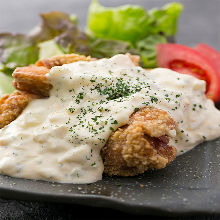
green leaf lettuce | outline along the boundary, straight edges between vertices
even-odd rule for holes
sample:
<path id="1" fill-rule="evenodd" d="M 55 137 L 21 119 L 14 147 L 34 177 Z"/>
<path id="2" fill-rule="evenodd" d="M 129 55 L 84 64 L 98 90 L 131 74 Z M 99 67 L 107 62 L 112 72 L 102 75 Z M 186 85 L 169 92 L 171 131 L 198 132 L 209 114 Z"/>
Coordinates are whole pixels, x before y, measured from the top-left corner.
<path id="1" fill-rule="evenodd" d="M 136 43 L 136 48 L 139 53 L 141 56 L 142 65 L 146 68 L 153 68 L 157 66 L 156 59 L 156 45 L 159 43 L 166 43 L 167 41 L 165 37 L 161 35 L 149 35 L 149 36 L 141 40 Z"/>
<path id="2" fill-rule="evenodd" d="M 114 8 L 109 8 L 101 6 L 96 0 L 93 0 L 90 6 L 88 14 L 88 30 L 92 33 L 97 37 L 101 38 L 126 41 L 133 42 L 138 38 L 139 39 L 146 35 L 146 31 L 149 25 L 149 16 L 145 9 L 139 6 L 126 5 Z"/>
<path id="3" fill-rule="evenodd" d="M 138 54 L 138 51 L 135 50 L 130 43 L 121 41 L 113 40 L 109 40 L 98 38 L 90 37 L 89 39 L 90 55 L 93 57 L 100 58 L 107 57 L 111 57 L 117 54 L 126 54 L 124 53 Z"/>
<path id="4" fill-rule="evenodd" d="M 76 16 L 73 15 L 69 16 L 68 14 L 61 12 L 57 11 L 53 11 L 48 13 L 43 13 L 41 14 L 42 22 L 39 26 L 33 29 L 29 35 L 29 37 L 35 41 L 36 42 L 42 42 L 52 40 L 58 44 L 65 54 L 66 53 L 72 53 L 74 52 L 82 54 L 88 55 L 89 53 L 87 46 L 87 41 L 88 41 L 87 37 L 85 33 L 80 31 L 78 27 L 77 28 L 77 23 Z"/>
<path id="5" fill-rule="evenodd" d="M 153 9 L 149 11 L 149 14 L 152 20 L 151 28 L 151 33 L 157 34 L 158 33 L 162 33 L 166 36 L 174 36 L 177 30 L 177 22 L 180 15 L 183 9 L 183 6 L 179 3 L 174 2 L 164 6 L 163 8 L 159 9 Z"/>
<path id="6" fill-rule="evenodd" d="M 3 72 L 10 73 L 18 66 L 25 66 L 36 62 L 38 58 L 38 49 L 30 39 L 24 35 L 18 34 L 14 35 L 9 33 L 4 33 L 6 34 L 0 34 L 0 57 L 1 69 Z"/>
<path id="7" fill-rule="evenodd" d="M 99 4 L 98 0 L 93 0 L 89 8 L 87 27 L 87 32 L 93 39 L 97 38 L 97 41 L 90 41 L 90 50 L 93 52 L 99 52 L 99 56 L 103 55 L 103 56 L 109 57 L 117 52 L 123 53 L 130 52 L 131 47 L 135 52 L 135 54 L 140 54 L 143 66 L 149 68 L 156 67 L 156 52 L 155 48 L 157 43 L 166 43 L 169 38 L 174 36 L 177 30 L 177 22 L 183 8 L 183 6 L 179 3 L 174 2 L 166 5 L 159 9 L 146 10 L 140 6 L 132 5 L 127 5 L 116 7 L 105 7 Z"/>
<path id="8" fill-rule="evenodd" d="M 14 91 L 14 87 L 12 85 L 13 78 L 12 77 L 5 74 L 1 72 L 0 73 L 0 97 L 5 94 L 8 94 Z"/>

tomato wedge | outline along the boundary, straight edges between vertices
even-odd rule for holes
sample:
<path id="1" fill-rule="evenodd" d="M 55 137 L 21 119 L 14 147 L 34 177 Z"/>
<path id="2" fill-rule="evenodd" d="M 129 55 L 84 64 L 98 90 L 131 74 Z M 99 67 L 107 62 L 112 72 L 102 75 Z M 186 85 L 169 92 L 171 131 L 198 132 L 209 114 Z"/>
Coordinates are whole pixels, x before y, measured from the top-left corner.
<path id="1" fill-rule="evenodd" d="M 218 73 L 220 77 L 220 53 L 206 44 L 204 43 L 199 43 L 201 44 L 197 44 L 194 49 L 204 56 L 211 62 L 212 62 L 213 65 L 215 65 L 215 67 L 218 72 Z"/>
<path id="2" fill-rule="evenodd" d="M 157 44 L 157 63 L 159 67 L 169 68 L 180 73 L 184 74 L 188 74 L 193 76 L 199 79 L 206 81 L 206 96 L 214 101 L 218 101 L 220 97 L 220 76 L 215 64 L 214 64 L 202 54 L 196 50 L 189 47 L 177 44 L 167 43 L 169 44 Z"/>

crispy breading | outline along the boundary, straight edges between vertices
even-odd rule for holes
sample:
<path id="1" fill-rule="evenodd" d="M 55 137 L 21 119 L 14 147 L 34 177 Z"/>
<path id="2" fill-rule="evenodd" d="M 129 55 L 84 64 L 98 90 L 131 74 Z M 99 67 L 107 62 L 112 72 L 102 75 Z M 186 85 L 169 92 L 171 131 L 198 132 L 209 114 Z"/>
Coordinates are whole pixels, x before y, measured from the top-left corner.
<path id="1" fill-rule="evenodd" d="M 169 163 L 174 160 L 176 153 L 176 149 L 173 147 L 168 145 L 169 141 L 169 137 L 168 135 L 169 131 L 176 128 L 176 124 L 172 118 L 164 111 L 151 107 L 147 107 L 142 109 L 135 113 L 130 117 L 129 124 L 121 128 L 120 128 L 111 135 L 106 145 L 102 148 L 101 153 L 103 159 L 104 165 L 104 172 L 108 175 L 133 176 L 144 172 L 149 169 L 160 169 L 165 167 Z"/>
<path id="2" fill-rule="evenodd" d="M 131 60 L 134 64 L 135 66 L 139 66 L 140 62 L 140 56 L 136 55 L 132 55 L 129 53 L 124 54 L 127 55 Z"/>
<path id="3" fill-rule="evenodd" d="M 43 66 L 39 66 L 32 65 L 25 67 L 20 67 L 16 68 L 13 74 L 14 79 L 13 84 L 16 89 L 23 91 L 25 91 L 43 96 L 49 96 L 49 92 L 52 87 L 47 78 L 46 75 L 49 71 L 49 69 Z"/>
<path id="4" fill-rule="evenodd" d="M 39 60 L 36 64 L 37 65 L 32 65 L 25 67 L 20 67 L 16 68 L 13 74 L 14 79 L 13 84 L 16 89 L 29 92 L 32 93 L 46 97 L 50 96 L 49 95 L 49 92 L 52 87 L 47 78 L 46 75 L 53 66 L 59 66 L 61 65 L 79 61 L 90 61 L 91 59 L 90 57 L 82 56 L 84 55 L 73 54 L 70 54 L 66 55 L 62 55 L 51 57 L 53 58 Z"/>
<path id="5" fill-rule="evenodd" d="M 2 96 L 4 97 L 0 98 L 0 128 L 2 128 L 17 118 L 30 101 L 31 100 L 35 98 L 38 98 L 38 96 L 24 92 L 20 91 L 16 91 L 12 93 L 13 94 Z"/>
<path id="6" fill-rule="evenodd" d="M 91 61 L 91 57 L 89 56 L 87 57 L 83 55 L 73 54 L 67 54 L 65 55 L 61 55 L 55 56 L 51 58 L 46 59 L 42 59 L 38 61 L 37 61 L 36 65 L 39 66 L 43 66 L 49 69 L 55 66 L 60 66 L 64 64 L 67 64 L 79 61 Z"/>

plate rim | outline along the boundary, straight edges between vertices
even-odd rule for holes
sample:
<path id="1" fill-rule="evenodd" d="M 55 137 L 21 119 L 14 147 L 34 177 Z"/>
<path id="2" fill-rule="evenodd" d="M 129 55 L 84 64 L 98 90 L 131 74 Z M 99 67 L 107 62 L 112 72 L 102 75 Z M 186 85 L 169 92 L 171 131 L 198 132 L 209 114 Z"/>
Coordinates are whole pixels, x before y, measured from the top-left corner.
<path id="1" fill-rule="evenodd" d="M 27 190 L 9 188 L 0 186 L 0 192 L 1 198 L 6 199 L 19 200 L 37 202 L 45 202 L 69 204 L 81 205 L 100 208 L 109 208 L 113 209 L 127 213 L 139 215 L 167 216 L 187 216 L 204 215 L 211 214 L 220 215 L 220 204 L 218 209 L 212 210 L 210 206 L 208 205 L 204 199 L 203 205 L 204 204 L 203 208 L 196 208 L 194 203 L 189 206 L 185 206 L 184 207 L 182 203 L 178 203 L 175 211 L 169 210 L 168 206 L 144 205 L 137 204 L 127 201 L 125 202 L 118 199 L 102 195 L 86 194 L 72 194 L 68 196 L 67 194 L 51 193 L 45 193 L 30 191 L 25 191 Z M 220 192 L 216 191 L 217 195 L 216 197 L 220 198 Z M 27 180 L 32 182 L 36 182 L 36 180 Z M 10 178 L 17 179 L 19 178 L 11 177 Z M 49 184 L 53 184 L 54 183 L 46 182 Z M 208 195 L 211 195 L 209 191 Z M 65 185 L 70 185 L 69 183 Z M 4 175 L 0 175 L 4 177 Z"/>

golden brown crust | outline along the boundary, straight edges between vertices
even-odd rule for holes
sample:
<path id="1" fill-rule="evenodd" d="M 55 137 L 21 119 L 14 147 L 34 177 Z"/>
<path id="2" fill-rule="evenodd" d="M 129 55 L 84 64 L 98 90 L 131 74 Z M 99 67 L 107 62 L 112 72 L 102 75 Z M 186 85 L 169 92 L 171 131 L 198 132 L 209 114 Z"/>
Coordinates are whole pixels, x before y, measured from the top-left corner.
<path id="1" fill-rule="evenodd" d="M 104 173 L 109 175 L 132 176 L 142 173 L 148 169 L 159 169 L 163 168 L 176 157 L 176 149 L 168 145 L 169 139 L 167 135 L 168 131 L 176 128 L 176 125 L 172 118 L 164 111 L 154 108 L 146 107 L 133 114 L 130 119 L 129 124 L 119 129 L 111 135 L 107 143 L 102 150 L 101 153 L 104 163 Z"/>
<path id="2" fill-rule="evenodd" d="M 25 91 L 46 97 L 50 96 L 49 95 L 49 92 L 52 87 L 47 78 L 46 75 L 53 66 L 59 66 L 61 65 L 79 61 L 90 61 L 91 59 L 90 57 L 82 56 L 84 55 L 73 54 L 70 54 L 66 55 L 62 55 L 51 57 L 53 58 L 39 60 L 36 64 L 37 65 L 32 65 L 25 67 L 17 67 L 13 74 L 14 79 L 13 83 L 14 87 L 18 90 Z"/>
<path id="3" fill-rule="evenodd" d="M 16 89 L 21 91 L 25 91 L 43 96 L 49 96 L 49 92 L 52 87 L 47 78 L 46 75 L 49 71 L 49 69 L 43 66 L 39 66 L 32 65 L 25 67 L 20 67 L 16 68 L 13 74 L 14 79 L 13 84 Z"/>
<path id="4" fill-rule="evenodd" d="M 91 57 L 89 56 L 87 57 L 83 55 L 73 54 L 67 54 L 65 55 L 61 55 L 55 56 L 51 58 L 46 59 L 42 59 L 38 61 L 37 61 L 36 65 L 39 66 L 43 66 L 49 69 L 55 66 L 60 66 L 64 64 L 67 64 L 79 61 L 91 61 Z"/>
<path id="5" fill-rule="evenodd" d="M 12 93 L 13 94 L 2 96 L 4 97 L 0 98 L 0 128 L 2 128 L 17 118 L 30 101 L 32 99 L 37 97 L 38 96 L 34 95 L 24 92 L 20 91 L 16 91 Z"/>
<path id="6" fill-rule="evenodd" d="M 124 54 L 127 55 L 131 60 L 134 64 L 134 65 L 139 66 L 140 62 L 140 56 L 136 55 L 132 55 L 129 53 Z"/>

